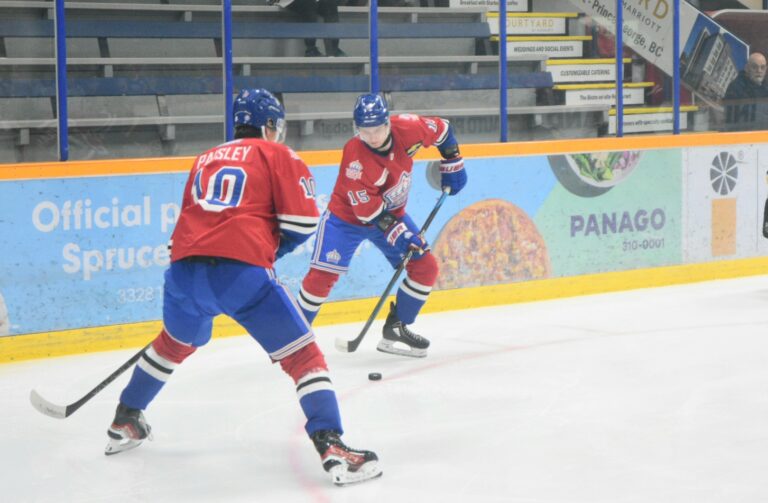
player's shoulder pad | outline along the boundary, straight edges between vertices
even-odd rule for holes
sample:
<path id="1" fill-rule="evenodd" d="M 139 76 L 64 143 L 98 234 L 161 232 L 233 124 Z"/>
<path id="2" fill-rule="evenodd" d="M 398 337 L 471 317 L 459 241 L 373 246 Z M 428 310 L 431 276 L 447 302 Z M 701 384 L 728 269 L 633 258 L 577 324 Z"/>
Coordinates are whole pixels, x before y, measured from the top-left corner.
<path id="1" fill-rule="evenodd" d="M 264 151 L 272 152 L 279 156 L 285 156 L 289 157 L 294 160 L 301 160 L 300 156 L 290 147 L 284 144 L 273 142 L 261 140 L 259 143 Z"/>
<path id="2" fill-rule="evenodd" d="M 391 116 L 390 118 L 392 122 L 407 121 L 416 121 L 420 119 L 420 116 L 416 114 L 406 113 L 396 114 Z"/>
<path id="3" fill-rule="evenodd" d="M 292 159 L 301 161 L 302 160 L 300 157 L 291 147 L 285 146 L 289 155 Z"/>

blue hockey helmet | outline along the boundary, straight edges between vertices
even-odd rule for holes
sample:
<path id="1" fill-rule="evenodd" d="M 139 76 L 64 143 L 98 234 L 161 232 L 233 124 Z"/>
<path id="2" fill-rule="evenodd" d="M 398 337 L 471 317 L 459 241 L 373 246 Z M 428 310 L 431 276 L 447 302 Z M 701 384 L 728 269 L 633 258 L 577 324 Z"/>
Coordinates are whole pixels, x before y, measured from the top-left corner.
<path id="1" fill-rule="evenodd" d="M 276 141 L 282 143 L 285 136 L 285 109 L 278 99 L 270 92 L 263 88 L 251 89 L 246 88 L 240 91 L 235 99 L 233 109 L 233 119 L 235 127 L 245 125 L 262 130 L 262 138 L 267 139 L 265 128 L 277 131 Z"/>
<path id="2" fill-rule="evenodd" d="M 385 99 L 380 95 L 371 93 L 363 94 L 358 97 L 353 111 L 354 123 L 357 128 L 366 127 L 374 127 L 389 123 L 389 116 L 388 107 Z"/>

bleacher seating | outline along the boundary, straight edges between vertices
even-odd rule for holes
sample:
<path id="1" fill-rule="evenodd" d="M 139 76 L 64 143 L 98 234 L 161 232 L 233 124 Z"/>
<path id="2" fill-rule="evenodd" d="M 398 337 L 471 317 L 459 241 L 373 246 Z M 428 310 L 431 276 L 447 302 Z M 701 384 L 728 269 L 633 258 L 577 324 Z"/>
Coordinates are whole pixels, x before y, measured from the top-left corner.
<path id="1" fill-rule="evenodd" d="M 95 156 L 193 154 L 221 139 L 223 132 L 222 60 L 220 4 L 203 0 L 159 2 L 67 2 L 67 64 L 72 159 Z M 352 132 L 349 111 L 355 95 L 368 89 L 371 70 L 368 57 L 368 7 L 340 7 L 340 23 L 300 23 L 277 7 L 238 2 L 233 6 L 234 86 L 264 86 L 281 94 L 288 110 L 290 143 L 297 149 L 339 148 Z M 380 89 L 387 94 L 394 111 L 436 114 L 452 119 L 464 141 L 494 141 L 498 139 L 498 58 L 492 54 L 491 33 L 484 8 L 456 9 L 436 7 L 381 7 L 380 12 Z M 30 0 L 0 1 L 0 102 L 4 113 L 0 120 L 0 155 L 5 162 L 51 159 L 50 151 L 39 153 L 39 145 L 56 135 L 52 1 Z M 548 123 L 573 136 L 594 136 L 609 107 L 604 105 L 577 107 L 559 105 L 537 106 L 537 93 L 554 85 L 543 54 L 509 58 L 508 104 L 511 139 L 549 138 Z M 303 58 L 303 38 L 339 37 L 349 58 Z"/>

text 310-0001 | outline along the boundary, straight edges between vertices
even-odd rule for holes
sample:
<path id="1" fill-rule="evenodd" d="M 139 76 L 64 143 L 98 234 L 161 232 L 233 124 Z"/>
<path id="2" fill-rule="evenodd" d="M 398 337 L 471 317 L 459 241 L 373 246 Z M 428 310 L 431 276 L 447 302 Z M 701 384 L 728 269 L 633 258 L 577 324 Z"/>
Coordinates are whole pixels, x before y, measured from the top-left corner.
<path id="1" fill-rule="evenodd" d="M 640 249 L 643 250 L 655 249 L 659 249 L 664 247 L 664 238 L 647 238 L 641 240 L 637 239 L 629 240 L 624 240 L 622 247 L 623 251 L 632 251 Z"/>

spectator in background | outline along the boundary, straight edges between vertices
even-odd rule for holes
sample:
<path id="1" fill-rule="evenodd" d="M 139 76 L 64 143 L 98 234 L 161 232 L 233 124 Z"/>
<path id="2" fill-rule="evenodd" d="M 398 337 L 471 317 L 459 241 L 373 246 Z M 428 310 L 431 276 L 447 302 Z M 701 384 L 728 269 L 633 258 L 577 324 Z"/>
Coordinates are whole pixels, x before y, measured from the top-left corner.
<path id="1" fill-rule="evenodd" d="M 766 59 L 763 54 L 756 52 L 750 55 L 744 68 L 728 86 L 722 101 L 723 107 L 722 119 L 715 115 L 715 121 L 724 120 L 723 125 L 725 131 L 738 131 L 761 130 L 768 128 L 768 87 L 765 82 L 766 68 Z"/>
<path id="2" fill-rule="evenodd" d="M 751 54 L 744 68 L 732 82 L 728 86 L 724 99 L 728 100 L 741 99 L 751 99 L 764 98 L 768 97 L 768 89 L 764 81 L 766 73 L 766 59 L 763 54 L 756 52 Z"/>
<path id="3" fill-rule="evenodd" d="M 315 23 L 322 17 L 325 23 L 335 23 L 339 21 L 338 5 L 337 0 L 269 0 L 271 4 L 276 4 L 280 7 L 289 10 L 298 16 L 302 22 Z M 326 56 L 342 57 L 347 55 L 339 47 L 339 39 L 325 39 L 325 46 Z M 305 56 L 310 57 L 324 56 L 316 46 L 316 39 L 312 38 L 304 39 L 305 45 Z"/>

